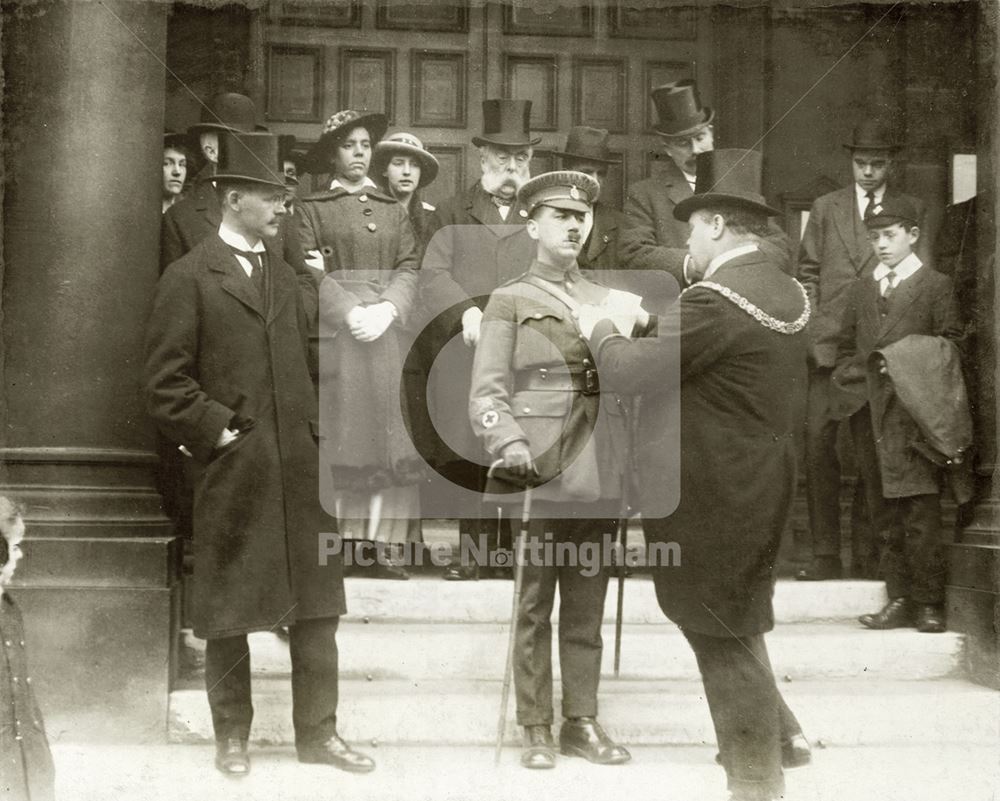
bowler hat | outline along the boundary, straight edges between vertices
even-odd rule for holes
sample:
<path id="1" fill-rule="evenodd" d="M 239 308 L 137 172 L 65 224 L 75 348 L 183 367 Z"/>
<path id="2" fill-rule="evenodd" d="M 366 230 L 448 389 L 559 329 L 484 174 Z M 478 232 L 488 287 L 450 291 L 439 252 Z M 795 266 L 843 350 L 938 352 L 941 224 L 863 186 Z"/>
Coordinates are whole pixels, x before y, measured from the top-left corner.
<path id="1" fill-rule="evenodd" d="M 245 95 L 230 92 L 217 95 L 213 98 L 210 105 L 202 105 L 200 122 L 187 130 L 189 134 L 196 137 L 206 131 L 240 131 L 249 132 L 255 130 L 256 120 L 256 111 L 252 100 Z"/>
<path id="2" fill-rule="evenodd" d="M 360 112 L 352 109 L 345 109 L 337 112 L 327 119 L 323 126 L 323 130 L 318 140 L 310 149 L 306 157 L 312 172 L 318 172 L 328 165 L 331 154 L 343 135 L 358 127 L 366 128 L 373 146 L 384 136 L 388 123 L 386 115 L 381 113 Z"/>
<path id="3" fill-rule="evenodd" d="M 439 164 L 436 158 L 424 148 L 423 143 L 414 134 L 403 132 L 397 132 L 380 141 L 375 147 L 371 162 L 371 172 L 380 175 L 394 155 L 401 154 L 413 156 L 420 162 L 420 178 L 417 187 L 423 187 L 431 183 L 436 178 L 439 168 Z"/>
<path id="4" fill-rule="evenodd" d="M 654 128 L 658 133 L 669 136 L 689 136 L 714 120 L 714 110 L 708 107 L 702 106 L 696 84 L 691 80 L 682 80 L 655 87 L 650 93 L 656 108 L 658 121 Z"/>
<path id="5" fill-rule="evenodd" d="M 236 181 L 245 181 L 285 187 L 285 180 L 282 163 L 279 153 L 279 144 L 278 137 L 268 133 L 224 131 L 220 134 L 219 149 L 219 159 L 215 175 L 210 179 L 215 182 Z"/>
<path id="6" fill-rule="evenodd" d="M 617 163 L 619 159 L 615 159 L 608 146 L 609 131 L 603 129 L 595 128 L 581 125 L 571 128 L 567 137 L 566 145 L 564 151 L 553 151 L 564 161 L 584 161 L 605 164 Z"/>
<path id="7" fill-rule="evenodd" d="M 865 119 L 854 128 L 852 143 L 843 143 L 843 147 L 849 150 L 875 150 L 898 151 L 903 146 L 896 140 L 891 126 L 886 121 L 871 119 Z"/>
<path id="8" fill-rule="evenodd" d="M 482 101 L 483 119 L 483 135 L 471 138 L 474 146 L 493 145 L 511 147 L 522 147 L 533 146 L 541 142 L 541 137 L 531 138 L 530 125 L 531 101 L 511 99 L 489 99 Z"/>
<path id="9" fill-rule="evenodd" d="M 538 205 L 546 205 L 555 208 L 586 213 L 590 211 L 600 192 L 600 185 L 596 180 L 581 172 L 564 170 L 543 173 L 527 181 L 518 191 L 518 202 L 527 209 L 529 215 Z"/>
<path id="10" fill-rule="evenodd" d="M 694 211 L 715 205 L 735 206 L 767 215 L 779 215 L 781 212 L 767 205 L 761 191 L 761 178 L 762 156 L 758 151 L 739 149 L 720 149 L 697 154 L 696 190 L 694 195 L 685 199 L 676 205 L 673 212 L 675 219 L 686 222 Z"/>
<path id="11" fill-rule="evenodd" d="M 898 223 L 908 227 L 918 226 L 918 212 L 914 203 L 906 196 L 884 197 L 881 203 L 872 203 L 866 211 L 864 223 L 867 228 L 879 228 L 893 225 Z"/>

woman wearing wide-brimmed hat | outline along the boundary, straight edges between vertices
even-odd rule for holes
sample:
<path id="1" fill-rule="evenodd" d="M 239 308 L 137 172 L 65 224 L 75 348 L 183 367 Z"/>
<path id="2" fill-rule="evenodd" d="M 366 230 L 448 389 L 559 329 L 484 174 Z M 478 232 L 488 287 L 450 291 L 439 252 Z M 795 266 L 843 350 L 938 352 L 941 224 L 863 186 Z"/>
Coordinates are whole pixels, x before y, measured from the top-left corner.
<path id="1" fill-rule="evenodd" d="M 401 351 L 400 333 L 413 309 L 416 291 L 417 246 L 406 210 L 390 195 L 380 190 L 368 175 L 373 148 L 387 129 L 385 115 L 344 110 L 327 119 L 322 135 L 307 157 L 313 172 L 333 175 L 328 189 L 302 198 L 299 226 L 301 244 L 309 260 L 325 272 L 319 292 L 320 376 L 321 431 L 324 462 L 331 467 L 325 477 L 333 483 L 320 489 L 335 500 L 341 535 L 346 539 L 375 540 L 387 554 L 388 544 L 405 542 L 408 518 L 420 516 L 417 488 L 422 463 L 411 443 L 400 402 Z M 403 570 L 382 569 L 377 574 L 405 578 Z"/>
<path id="2" fill-rule="evenodd" d="M 429 232 L 430 215 L 436 208 L 422 199 L 421 190 L 433 182 L 437 176 L 439 168 L 438 160 L 425 149 L 421 140 L 412 134 L 404 132 L 398 132 L 388 136 L 375 145 L 371 163 L 371 173 L 381 189 L 396 199 L 406 209 L 421 249 L 426 243 Z"/>

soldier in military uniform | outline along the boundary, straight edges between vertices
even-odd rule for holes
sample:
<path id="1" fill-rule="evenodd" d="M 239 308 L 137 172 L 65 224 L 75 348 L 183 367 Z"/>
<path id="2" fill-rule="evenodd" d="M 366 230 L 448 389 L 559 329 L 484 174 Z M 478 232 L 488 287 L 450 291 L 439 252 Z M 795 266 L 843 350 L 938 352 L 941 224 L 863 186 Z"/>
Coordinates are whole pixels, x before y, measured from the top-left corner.
<path id="1" fill-rule="evenodd" d="M 536 256 L 526 273 L 496 289 L 487 305 L 473 367 L 469 412 L 473 428 L 491 455 L 502 460 L 510 474 L 537 485 L 528 540 L 581 545 L 613 536 L 625 462 L 625 421 L 620 400 L 613 394 L 601 392 L 591 355 L 573 315 L 581 303 L 603 303 L 613 292 L 584 278 L 576 261 L 587 234 L 588 213 L 600 189 L 596 181 L 581 173 L 567 171 L 542 174 L 523 185 L 517 200 L 530 212 L 526 231 L 536 243 Z M 556 586 L 560 587 L 559 649 L 563 686 L 560 752 L 603 764 L 623 764 L 631 755 L 607 736 L 596 720 L 602 647 L 601 628 L 608 570 L 586 571 L 578 565 L 542 564 L 542 559 L 525 560 L 517 621 L 514 667 L 518 723 L 526 728 L 522 764 L 529 768 L 554 768 L 556 747 L 550 731 L 552 721 L 551 616 Z"/>

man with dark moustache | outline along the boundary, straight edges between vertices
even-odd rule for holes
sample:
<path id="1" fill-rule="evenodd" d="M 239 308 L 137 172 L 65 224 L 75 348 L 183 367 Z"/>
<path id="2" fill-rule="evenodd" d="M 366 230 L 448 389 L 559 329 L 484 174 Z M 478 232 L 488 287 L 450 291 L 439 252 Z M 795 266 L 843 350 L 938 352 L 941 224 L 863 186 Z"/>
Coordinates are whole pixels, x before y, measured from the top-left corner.
<path id="1" fill-rule="evenodd" d="M 901 149 L 888 124 L 875 119 L 866 119 L 854 129 L 852 141 L 843 145 L 850 155 L 854 183 L 822 196 L 813 203 L 798 251 L 798 273 L 814 307 L 809 329 L 809 383 L 806 419 L 806 457 L 805 468 L 809 519 L 813 550 L 811 563 L 797 573 L 796 579 L 810 581 L 837 579 L 842 577 L 840 517 L 841 463 L 837 448 L 839 417 L 831 410 L 830 381 L 849 290 L 865 271 L 873 269 L 878 261 L 868 241 L 864 219 L 869 209 L 889 199 L 904 197 L 917 209 L 919 228 L 925 233 L 926 204 L 887 186 L 896 155 Z M 872 539 L 873 523 L 864 499 L 865 491 L 859 478 L 855 490 L 852 520 L 852 569 L 860 577 L 874 578 L 877 566 L 877 548 Z M 918 242 L 923 261 L 929 261 L 925 236 Z"/>
<path id="2" fill-rule="evenodd" d="M 696 655 L 733 801 L 768 801 L 783 795 L 782 767 L 808 762 L 808 744 L 777 689 L 763 637 L 773 626 L 774 563 L 795 492 L 794 426 L 805 397 L 805 326 L 810 314 L 804 290 L 758 247 L 768 230 L 767 216 L 780 213 L 766 205 L 760 191 L 760 155 L 754 151 L 724 150 L 700 154 L 697 165 L 697 193 L 677 204 L 673 217 L 688 224 L 691 268 L 700 281 L 683 292 L 666 319 L 658 321 L 660 337 L 630 340 L 618 333 L 598 308 L 584 306 L 579 323 L 595 352 L 602 387 L 642 396 L 638 425 L 639 495 L 647 542 L 677 543 L 683 556 L 680 565 L 652 568 L 657 597 L 663 612 L 680 627 Z M 670 420 L 680 394 L 680 499 L 675 511 L 665 506 L 664 477 L 676 460 L 677 432 Z M 672 386 L 679 346 L 681 387 Z"/>
<path id="3" fill-rule="evenodd" d="M 218 230 L 164 272 L 157 289 L 146 337 L 145 388 L 147 407 L 164 436 L 189 451 L 196 466 L 193 527 L 194 565 L 192 605 L 195 635 L 206 639 L 205 678 L 216 740 L 216 769 L 230 777 L 244 776 L 251 770 L 247 747 L 253 713 L 247 633 L 289 626 L 294 730 L 299 761 L 332 765 L 348 771 L 367 772 L 375 767 L 371 759 L 351 749 L 337 734 L 338 679 L 336 629 L 345 609 L 341 556 L 323 561 L 316 558 L 319 533 L 334 531 L 335 522 L 323 512 L 319 500 L 316 395 L 308 363 L 307 320 L 295 273 L 272 244 L 287 208 L 277 138 L 263 133 L 220 133 L 220 163 L 215 177 L 221 220 Z"/>
<path id="4" fill-rule="evenodd" d="M 518 479 L 536 483 L 527 545 L 546 543 L 599 546 L 614 536 L 626 462 L 626 430 L 621 398 L 601 391 L 592 357 L 573 316 L 581 303 L 607 303 L 623 296 L 585 278 L 576 260 L 586 237 L 586 221 L 600 185 L 582 173 L 564 171 L 541 174 L 523 185 L 517 198 L 529 214 L 527 233 L 536 244 L 536 255 L 525 274 L 494 291 L 486 308 L 473 368 L 468 418 L 487 451 Z M 599 764 L 618 765 L 630 760 L 629 751 L 611 741 L 596 719 L 602 648 L 601 628 L 608 577 L 607 565 L 589 572 L 580 564 L 545 564 L 533 558 L 523 565 L 514 657 L 518 723 L 524 727 L 523 766 L 536 770 L 555 767 L 555 744 L 553 738 L 551 617 L 557 584 L 560 595 L 558 638 L 562 679 L 562 723 L 559 748 L 563 755 L 582 757 Z"/>
<path id="5" fill-rule="evenodd" d="M 592 218 L 592 227 L 577 260 L 581 270 L 620 270 L 624 267 L 621 261 L 619 241 L 624 222 L 622 211 L 614 207 L 603 197 L 593 205 Z M 609 134 L 607 130 L 583 126 L 575 126 L 568 132 L 565 149 L 554 154 L 560 157 L 562 169 L 584 173 L 596 181 L 603 188 L 606 183 L 609 166 L 619 163 L 608 146 Z"/>

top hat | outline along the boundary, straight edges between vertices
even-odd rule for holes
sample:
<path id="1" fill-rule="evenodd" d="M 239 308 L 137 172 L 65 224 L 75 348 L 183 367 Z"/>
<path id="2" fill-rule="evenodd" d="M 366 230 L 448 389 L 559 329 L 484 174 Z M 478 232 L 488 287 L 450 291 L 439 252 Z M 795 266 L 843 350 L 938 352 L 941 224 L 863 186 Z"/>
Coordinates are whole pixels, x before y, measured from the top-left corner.
<path id="1" fill-rule="evenodd" d="M 284 188 L 285 182 L 282 163 L 279 153 L 279 138 L 269 133 L 224 131 L 220 134 L 219 149 L 219 159 L 215 175 L 210 178 L 213 182 L 236 181 L 246 181 L 276 186 Z"/>
<path id="2" fill-rule="evenodd" d="M 413 156 L 420 162 L 420 178 L 418 184 L 418 188 L 428 185 L 436 178 L 439 168 L 439 164 L 436 158 L 425 149 L 420 139 L 412 134 L 403 132 L 397 132 L 380 141 L 375 147 L 371 162 L 371 172 L 380 175 L 394 155 L 401 154 Z"/>
<path id="3" fill-rule="evenodd" d="M 900 150 L 902 146 L 895 138 L 891 127 L 888 123 L 878 120 L 864 120 L 855 127 L 853 133 L 853 141 L 849 143 L 843 143 L 843 147 L 849 150 L 883 150 L 893 152 Z"/>
<path id="4" fill-rule="evenodd" d="M 650 93 L 656 108 L 658 120 L 654 128 L 658 133 L 669 136 L 689 136 L 702 127 L 711 123 L 714 118 L 714 109 L 702 106 L 696 85 L 693 80 L 683 80 L 655 87 Z"/>
<path id="5" fill-rule="evenodd" d="M 185 133 L 179 133 L 168 130 L 163 133 L 163 145 L 164 149 L 169 148 L 182 148 L 187 150 L 191 150 L 191 137 Z"/>
<path id="6" fill-rule="evenodd" d="M 867 228 L 881 228 L 899 223 L 909 228 L 918 225 L 918 212 L 914 203 L 907 196 L 897 196 L 893 197 L 884 197 L 882 202 L 877 204 L 870 204 L 870 208 L 866 210 L 864 223 Z"/>
<path id="7" fill-rule="evenodd" d="M 355 128 L 362 127 L 368 131 L 372 145 L 376 144 L 385 133 L 388 123 L 386 115 L 381 113 L 360 112 L 352 109 L 340 110 L 328 118 L 324 124 L 322 132 L 318 140 L 308 151 L 306 158 L 312 172 L 322 172 L 328 164 L 331 153 L 341 138 Z"/>
<path id="8" fill-rule="evenodd" d="M 771 216 L 782 213 L 767 205 L 761 191 L 762 156 L 758 151 L 739 149 L 720 149 L 697 154 L 696 190 L 694 194 L 676 205 L 673 212 L 675 219 L 686 222 L 694 211 L 718 204 L 738 207 Z"/>
<path id="9" fill-rule="evenodd" d="M 554 155 L 558 156 L 564 161 L 584 161 L 605 164 L 618 163 L 619 159 L 615 159 L 608 146 L 609 131 L 603 129 L 595 128 L 581 125 L 571 128 L 567 137 L 566 145 L 564 151 L 554 151 Z"/>
<path id="10" fill-rule="evenodd" d="M 188 133 L 195 137 L 206 131 L 240 131 L 249 132 L 255 130 L 256 120 L 256 111 L 252 100 L 245 95 L 234 93 L 222 93 L 213 98 L 210 106 L 202 105 L 201 114 L 201 122 L 188 128 Z"/>
<path id="11" fill-rule="evenodd" d="M 592 210 L 592 206 L 599 196 L 600 186 L 598 182 L 586 174 L 574 171 L 563 170 L 543 173 L 531 179 L 522 185 L 517 194 L 518 203 L 526 208 L 529 214 L 540 204 L 555 208 L 586 213 Z"/>
<path id="12" fill-rule="evenodd" d="M 474 146 L 493 145 L 511 147 L 525 147 L 537 145 L 541 141 L 541 137 L 531 138 L 530 123 L 531 101 L 511 99 L 488 99 L 482 101 L 483 119 L 483 135 L 471 138 Z"/>

